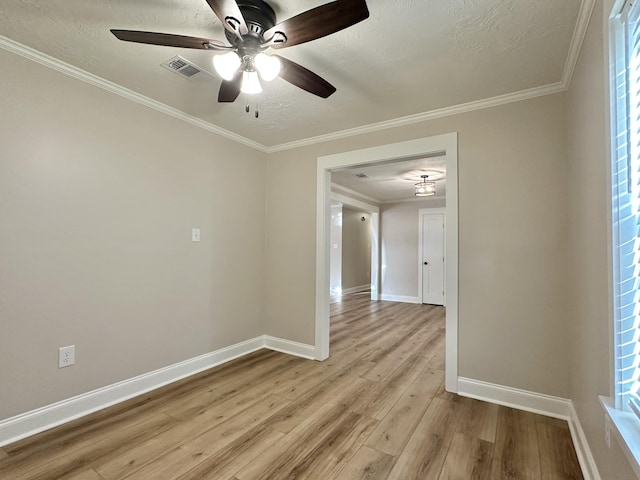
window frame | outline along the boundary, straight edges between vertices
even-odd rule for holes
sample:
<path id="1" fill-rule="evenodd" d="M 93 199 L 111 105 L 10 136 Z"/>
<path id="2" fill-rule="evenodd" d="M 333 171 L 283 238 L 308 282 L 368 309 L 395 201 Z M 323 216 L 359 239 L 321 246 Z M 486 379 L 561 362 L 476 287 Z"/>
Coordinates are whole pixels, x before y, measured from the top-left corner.
<path id="1" fill-rule="evenodd" d="M 636 3 L 632 0 L 626 0 L 611 20 L 612 53 L 610 87 L 611 125 L 611 240 L 614 353 L 614 395 L 616 408 L 625 411 L 631 411 L 640 419 L 640 317 L 640 2 Z"/>
<path id="2" fill-rule="evenodd" d="M 620 203 L 620 196 L 618 188 L 621 176 L 618 165 L 621 160 L 618 153 L 619 137 L 622 131 L 619 127 L 619 118 L 621 113 L 625 116 L 627 124 L 624 130 L 627 135 L 629 112 L 626 102 L 618 102 L 619 94 L 618 75 L 621 64 L 627 69 L 627 38 L 625 20 L 631 0 L 616 0 L 608 20 L 609 56 L 608 60 L 609 70 L 608 75 L 610 119 L 610 155 L 609 172 L 610 186 L 609 207 L 610 217 L 609 228 L 611 228 L 609 258 L 611 263 L 610 270 L 611 318 L 612 348 L 612 397 L 600 397 L 600 401 L 607 414 L 605 420 L 605 440 L 608 432 L 613 432 L 636 474 L 640 479 L 640 419 L 625 403 L 621 394 L 622 374 L 622 364 L 620 352 L 621 335 L 618 311 L 621 307 L 619 274 L 621 270 L 619 250 L 620 240 L 618 227 L 619 221 L 618 214 Z M 640 1 L 635 6 L 640 17 Z M 621 104 L 625 105 L 624 112 L 620 112 Z M 640 89 L 640 78 L 637 85 Z M 640 299 L 635 302 L 640 305 Z M 628 92 L 627 85 L 624 92 Z"/>

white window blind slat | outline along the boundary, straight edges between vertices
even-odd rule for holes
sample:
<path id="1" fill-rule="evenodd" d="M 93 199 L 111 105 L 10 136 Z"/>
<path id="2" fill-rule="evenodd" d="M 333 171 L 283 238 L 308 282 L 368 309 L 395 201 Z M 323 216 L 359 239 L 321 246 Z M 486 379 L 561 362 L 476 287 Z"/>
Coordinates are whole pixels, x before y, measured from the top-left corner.
<path id="1" fill-rule="evenodd" d="M 640 8 L 630 3 L 625 8 L 621 16 L 624 34 L 624 51 L 618 53 L 616 65 L 615 96 L 616 131 L 614 137 L 614 148 L 616 157 L 613 161 L 613 212 L 615 309 L 616 369 L 616 399 L 617 407 L 638 412 L 640 408 L 630 408 L 640 404 L 640 192 Z"/>

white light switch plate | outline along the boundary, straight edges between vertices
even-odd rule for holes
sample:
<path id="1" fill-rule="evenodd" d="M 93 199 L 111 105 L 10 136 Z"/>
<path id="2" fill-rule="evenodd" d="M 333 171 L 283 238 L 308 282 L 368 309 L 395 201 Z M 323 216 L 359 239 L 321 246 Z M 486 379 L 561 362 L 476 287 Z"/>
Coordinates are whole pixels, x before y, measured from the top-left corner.
<path id="1" fill-rule="evenodd" d="M 196 228 L 192 229 L 192 242 L 200 242 L 200 229 Z"/>

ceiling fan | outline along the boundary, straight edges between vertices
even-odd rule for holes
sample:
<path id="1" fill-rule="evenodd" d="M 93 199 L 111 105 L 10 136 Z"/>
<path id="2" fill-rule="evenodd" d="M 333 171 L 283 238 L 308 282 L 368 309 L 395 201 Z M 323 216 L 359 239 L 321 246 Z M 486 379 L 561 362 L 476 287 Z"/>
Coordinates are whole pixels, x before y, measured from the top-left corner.
<path id="1" fill-rule="evenodd" d="M 275 11 L 264 0 L 205 0 L 223 24 L 228 45 L 218 40 L 162 33 L 112 29 L 112 33 L 120 40 L 148 44 L 176 47 L 211 50 L 224 53 L 214 56 L 214 68 L 223 79 L 218 96 L 218 102 L 233 102 L 241 92 L 250 94 L 261 93 L 260 77 L 264 82 L 279 77 L 296 86 L 320 97 L 327 98 L 336 91 L 335 87 L 319 76 L 299 64 L 278 55 L 268 55 L 263 52 L 269 48 L 280 49 L 311 41 L 340 31 L 368 18 L 369 12 L 365 0 L 337 0 L 309 10 L 276 24 Z"/>

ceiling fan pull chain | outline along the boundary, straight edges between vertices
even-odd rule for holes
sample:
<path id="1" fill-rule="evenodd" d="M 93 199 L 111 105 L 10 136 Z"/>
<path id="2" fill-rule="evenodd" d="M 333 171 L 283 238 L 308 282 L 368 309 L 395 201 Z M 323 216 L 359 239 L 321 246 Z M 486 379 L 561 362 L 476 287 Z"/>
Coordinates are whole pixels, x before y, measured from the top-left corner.
<path id="1" fill-rule="evenodd" d="M 246 113 L 249 113 L 250 111 L 250 106 L 247 102 L 247 104 L 245 108 Z"/>

